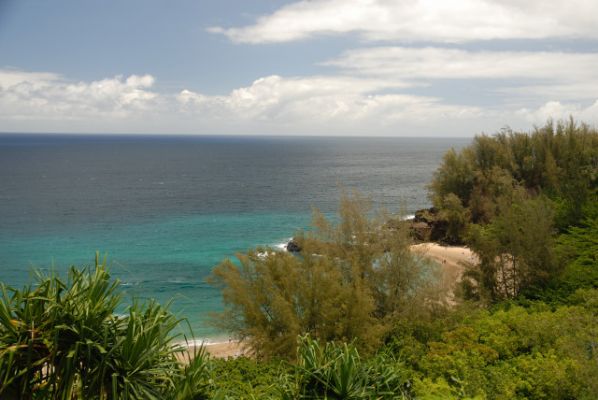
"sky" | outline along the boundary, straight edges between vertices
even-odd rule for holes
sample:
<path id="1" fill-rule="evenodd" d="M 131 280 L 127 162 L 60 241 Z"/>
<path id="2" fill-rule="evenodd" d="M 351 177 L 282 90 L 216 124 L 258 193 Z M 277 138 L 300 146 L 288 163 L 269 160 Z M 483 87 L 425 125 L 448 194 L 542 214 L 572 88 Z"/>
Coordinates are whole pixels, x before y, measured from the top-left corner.
<path id="1" fill-rule="evenodd" d="M 198 0 L 0 0 L 0 132 L 115 133 L 143 133 L 227 135 L 462 136 L 496 132 L 506 127 L 521 131 L 569 116 L 598 126 L 598 0 L 314 0 L 310 1 Z"/>

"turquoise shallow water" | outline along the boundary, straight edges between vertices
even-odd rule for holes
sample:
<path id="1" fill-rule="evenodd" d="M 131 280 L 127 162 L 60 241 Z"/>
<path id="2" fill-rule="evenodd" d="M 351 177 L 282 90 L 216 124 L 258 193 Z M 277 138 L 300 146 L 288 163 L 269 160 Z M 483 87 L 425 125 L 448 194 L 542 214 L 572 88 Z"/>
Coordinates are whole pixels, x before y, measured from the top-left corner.
<path id="1" fill-rule="evenodd" d="M 468 139 L 438 139 L 398 138 L 392 139 L 316 138 L 179 137 L 20 135 L 0 135 L 0 281 L 13 286 L 21 286 L 30 280 L 32 268 L 54 269 L 63 274 L 70 265 L 91 265 L 96 251 L 107 254 L 113 275 L 120 279 L 127 298 L 154 298 L 162 302 L 172 301 L 172 311 L 188 318 L 197 337 L 211 337 L 224 335 L 205 323 L 209 313 L 222 308 L 219 291 L 206 284 L 204 280 L 214 266 L 224 258 L 260 245 L 278 245 L 309 224 L 312 205 L 327 213 L 335 212 L 342 189 L 356 189 L 370 196 L 376 205 L 395 212 L 403 207 L 407 213 L 429 206 L 425 188 L 447 148 L 467 145 Z"/>
<path id="2" fill-rule="evenodd" d="M 234 257 L 236 252 L 245 251 L 258 246 L 275 246 L 285 242 L 292 233 L 308 225 L 310 218 L 309 214 L 256 213 L 252 214 L 218 214 L 162 218 L 138 224 L 116 224 L 109 226 L 88 226 L 75 232 L 69 231 L 51 234 L 18 236 L 0 235 L 2 246 L 1 262 L 6 265 L 1 272 L 3 280 L 19 286 L 26 283 L 30 275 L 23 272 L 34 268 L 53 269 L 64 275 L 70 265 L 91 265 L 95 250 L 107 255 L 113 275 L 121 280 L 126 294 L 139 298 L 155 298 L 164 303 L 174 300 L 173 308 L 179 315 L 188 316 L 195 334 L 200 337 L 215 336 L 219 333 L 206 323 L 208 312 L 221 310 L 220 292 L 203 281 L 212 268 L 226 257 Z"/>

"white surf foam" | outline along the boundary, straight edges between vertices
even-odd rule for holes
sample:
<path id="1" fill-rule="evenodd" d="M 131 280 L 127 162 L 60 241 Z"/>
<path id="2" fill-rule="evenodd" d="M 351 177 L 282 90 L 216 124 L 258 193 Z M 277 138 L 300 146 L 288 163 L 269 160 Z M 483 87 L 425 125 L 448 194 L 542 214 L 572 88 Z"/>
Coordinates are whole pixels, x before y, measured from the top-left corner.
<path id="1" fill-rule="evenodd" d="M 287 251 L 287 244 L 294 238 L 290 237 L 283 242 L 275 244 L 273 247 L 274 248 L 280 251 Z"/>

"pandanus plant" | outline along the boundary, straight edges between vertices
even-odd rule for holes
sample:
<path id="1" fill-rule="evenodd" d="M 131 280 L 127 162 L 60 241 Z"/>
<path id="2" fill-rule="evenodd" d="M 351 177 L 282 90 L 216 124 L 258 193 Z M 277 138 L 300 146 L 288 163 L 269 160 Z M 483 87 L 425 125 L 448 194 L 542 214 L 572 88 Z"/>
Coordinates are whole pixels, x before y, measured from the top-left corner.
<path id="1" fill-rule="evenodd" d="M 280 386 L 282 399 L 297 399 L 401 399 L 408 398 L 408 388 L 409 382 L 401 371 L 402 364 L 399 360 L 393 359 L 391 355 L 383 353 L 376 356 L 367 361 L 363 360 L 354 346 L 346 343 L 338 344 L 329 342 L 323 345 L 307 336 L 299 337 L 298 356 L 294 374 L 283 376 Z"/>
<path id="2" fill-rule="evenodd" d="M 116 314 L 123 298 L 118 290 L 119 282 L 110 278 L 105 258 L 102 262 L 96 254 L 95 268 L 70 269 L 67 280 L 63 281 L 58 276 L 36 273 L 36 283 L 17 290 L 0 283 L 0 399 L 178 399 L 206 399 L 210 376 L 206 353 L 200 348 L 190 357 L 185 346 L 176 343 L 175 329 L 182 321 L 154 301 L 144 304 L 133 302 L 124 314 Z M 180 362 L 187 355 L 187 360 Z"/>

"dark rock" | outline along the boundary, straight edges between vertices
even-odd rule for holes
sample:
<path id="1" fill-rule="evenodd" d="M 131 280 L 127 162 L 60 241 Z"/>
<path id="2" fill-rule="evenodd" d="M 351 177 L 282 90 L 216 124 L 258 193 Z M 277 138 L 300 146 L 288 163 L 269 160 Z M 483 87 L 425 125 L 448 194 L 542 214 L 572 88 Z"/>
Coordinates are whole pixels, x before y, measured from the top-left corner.
<path id="1" fill-rule="evenodd" d="M 286 250 L 293 253 L 297 253 L 301 251 L 301 248 L 299 244 L 295 239 L 291 239 L 287 244 L 286 246 Z"/>
<path id="2" fill-rule="evenodd" d="M 410 226 L 412 237 L 419 241 L 426 241 L 443 242 L 446 237 L 448 226 L 448 222 L 440 217 L 439 210 L 433 207 L 416 211 Z"/>
<path id="3" fill-rule="evenodd" d="M 412 222 L 410 225 L 410 229 L 411 235 L 415 240 L 424 242 L 430 240 L 431 230 L 432 232 L 432 227 L 428 223 L 424 222 Z"/>

